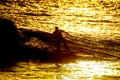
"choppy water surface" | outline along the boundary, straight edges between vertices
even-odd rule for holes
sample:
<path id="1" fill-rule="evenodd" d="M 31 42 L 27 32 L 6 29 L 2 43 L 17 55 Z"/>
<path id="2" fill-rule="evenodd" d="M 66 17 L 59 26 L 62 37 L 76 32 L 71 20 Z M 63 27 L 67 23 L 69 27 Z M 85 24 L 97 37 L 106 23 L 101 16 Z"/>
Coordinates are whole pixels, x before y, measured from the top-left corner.
<path id="1" fill-rule="evenodd" d="M 28 61 L 30 62 L 21 62 L 17 64 L 10 69 L 6 70 L 6 72 L 0 72 L 0 79 L 3 80 L 119 80 L 120 78 L 120 62 L 118 61 L 86 61 L 80 60 L 75 63 L 60 64 L 48 63 L 43 63 Z"/>
<path id="2" fill-rule="evenodd" d="M 67 63 L 47 63 L 30 61 L 24 62 L 20 62 L 16 64 L 10 70 L 6 68 L 6 71 L 1 71 L 0 74 L 0 79 L 3 80 L 119 80 L 120 78 L 120 60 L 119 62 L 120 54 L 120 1 L 118 0 L 60 0 L 56 1 L 52 0 L 42 0 L 38 1 L 32 0 L 26 1 L 22 0 L 16 1 L 12 0 L 8 2 L 4 2 L 0 4 L 0 16 L 2 17 L 6 17 L 11 19 L 14 20 L 18 28 L 25 28 L 35 30 L 40 30 L 44 31 L 49 32 L 51 33 L 54 29 L 55 26 L 59 26 L 61 30 L 62 29 L 68 32 L 72 35 L 72 37 L 65 35 L 63 36 L 67 39 L 73 42 L 74 43 L 68 43 L 69 47 L 70 45 L 71 50 L 77 51 L 77 55 L 81 57 L 92 57 L 96 57 L 98 60 L 94 58 L 92 59 L 94 60 L 85 60 L 79 59 L 74 63 L 71 62 Z M 35 46 L 36 43 L 31 44 Z M 105 59 L 103 60 L 99 60 L 100 59 Z"/>

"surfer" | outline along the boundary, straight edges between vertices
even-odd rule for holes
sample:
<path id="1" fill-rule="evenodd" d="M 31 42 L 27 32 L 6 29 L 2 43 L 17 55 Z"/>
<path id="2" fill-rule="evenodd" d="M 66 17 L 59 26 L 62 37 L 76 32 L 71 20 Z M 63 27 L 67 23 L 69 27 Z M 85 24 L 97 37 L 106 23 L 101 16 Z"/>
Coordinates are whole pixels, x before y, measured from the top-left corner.
<path id="1" fill-rule="evenodd" d="M 56 47 L 57 45 L 57 51 L 61 51 L 60 50 L 61 43 L 63 43 L 65 47 L 69 50 L 69 48 L 65 40 L 62 35 L 62 32 L 66 32 L 64 30 L 60 30 L 59 27 L 56 26 L 55 28 L 55 32 L 54 30 L 52 36 L 53 34 L 53 39 L 54 37 L 57 42 Z"/>

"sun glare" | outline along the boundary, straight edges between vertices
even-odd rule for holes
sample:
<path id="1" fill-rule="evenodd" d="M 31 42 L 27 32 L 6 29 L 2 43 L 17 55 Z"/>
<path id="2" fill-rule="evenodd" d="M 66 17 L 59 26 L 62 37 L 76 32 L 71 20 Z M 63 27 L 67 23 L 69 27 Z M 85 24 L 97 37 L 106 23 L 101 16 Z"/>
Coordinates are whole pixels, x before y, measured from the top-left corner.
<path id="1" fill-rule="evenodd" d="M 73 64 L 71 63 L 66 66 L 64 66 L 66 69 L 67 70 L 70 72 L 68 73 L 69 75 L 68 74 L 69 77 L 69 79 L 68 78 L 67 76 L 67 80 L 68 79 L 69 80 L 70 80 L 70 77 L 73 77 L 72 75 L 74 75 L 75 80 L 76 79 L 82 78 L 80 77 L 82 76 L 87 77 L 91 77 L 91 79 L 100 78 L 104 76 L 105 75 L 113 75 L 119 73 L 116 71 L 111 71 L 111 69 L 107 68 L 105 68 L 111 66 L 111 63 L 107 62 L 107 65 L 106 62 L 102 62 L 90 61 L 81 61 L 75 64 Z M 75 77 L 74 73 L 75 74 L 77 75 Z M 64 78 L 66 80 L 65 78 L 66 78 L 65 76 Z"/>

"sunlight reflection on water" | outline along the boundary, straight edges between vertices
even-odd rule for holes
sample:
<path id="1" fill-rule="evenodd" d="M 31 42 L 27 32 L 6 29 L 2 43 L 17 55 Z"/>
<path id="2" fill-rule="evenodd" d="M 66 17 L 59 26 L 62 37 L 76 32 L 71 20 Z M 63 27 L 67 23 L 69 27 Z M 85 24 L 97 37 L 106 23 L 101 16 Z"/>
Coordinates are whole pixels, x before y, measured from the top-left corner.
<path id="1" fill-rule="evenodd" d="M 41 31 L 46 31 L 51 33 L 56 25 L 60 27 L 60 29 L 62 29 L 70 33 L 78 38 L 80 38 L 81 42 L 80 46 L 76 45 L 78 46 L 74 48 L 80 47 L 77 49 L 85 49 L 87 53 L 88 52 L 95 53 L 95 51 L 103 53 L 102 52 L 116 54 L 115 50 L 117 50 L 117 54 L 119 55 L 119 47 L 108 47 L 109 45 L 104 48 L 99 46 L 104 46 L 106 45 L 101 45 L 97 43 L 96 44 L 93 42 L 89 42 L 89 37 L 93 37 L 97 39 L 99 38 L 102 39 L 112 39 L 120 41 L 120 1 L 118 0 L 57 0 L 59 1 L 51 0 L 38 0 L 38 4 L 35 0 L 23 1 L 25 0 L 19 0 L 20 1 L 19 3 L 15 2 L 11 3 L 6 3 L 6 5 L 4 5 L 0 4 L 0 13 L 2 17 L 4 16 L 15 20 L 17 27 L 20 28 L 37 29 Z M 120 80 L 120 61 L 87 61 L 79 60 L 75 63 L 62 64 L 48 63 L 38 63 L 30 61 L 28 62 L 21 62 L 12 67 L 11 71 L 8 71 L 0 72 L 0 80 Z M 83 40 L 79 37 L 87 37 L 88 41 L 84 39 Z"/>
<path id="2" fill-rule="evenodd" d="M 19 3 L 13 4 L 9 4 L 12 5 L 8 7 L 1 5 L 1 12 L 4 13 L 3 16 L 5 16 L 16 19 L 16 21 L 20 21 L 16 23 L 18 26 L 19 27 L 34 29 L 37 29 L 49 32 L 51 32 L 53 31 L 55 26 L 57 25 L 58 26 L 62 29 L 68 31 L 66 32 L 70 32 L 78 34 L 91 34 L 91 36 L 103 38 L 109 36 L 116 36 L 120 35 L 119 29 L 120 31 L 119 24 L 120 26 L 119 9 L 119 0 L 105 0 L 101 1 L 95 0 L 84 0 L 86 1 L 80 0 L 75 0 L 71 1 L 67 0 L 54 1 L 48 0 L 44 0 L 38 1 L 40 3 L 36 3 L 36 1 L 26 1 L 20 4 L 24 5 L 25 6 L 20 6 Z M 113 40 L 114 37 L 112 37 Z M 12 14 L 9 14 L 10 13 Z"/>
<path id="3" fill-rule="evenodd" d="M 24 80 L 25 79 L 30 80 L 28 79 L 33 80 L 106 80 L 110 79 L 111 80 L 116 80 L 114 79 L 119 80 L 120 78 L 120 62 L 118 61 L 85 61 L 81 60 L 74 63 L 69 63 L 65 64 L 63 63 L 57 64 L 51 63 L 31 62 L 33 61 L 25 62 L 21 62 L 16 64 L 16 66 L 12 67 L 11 71 L 13 72 L 0 72 L 1 76 L 0 74 L 0 79 L 3 80 L 6 78 L 6 80 Z M 3 74 L 4 73 L 6 74 Z"/>

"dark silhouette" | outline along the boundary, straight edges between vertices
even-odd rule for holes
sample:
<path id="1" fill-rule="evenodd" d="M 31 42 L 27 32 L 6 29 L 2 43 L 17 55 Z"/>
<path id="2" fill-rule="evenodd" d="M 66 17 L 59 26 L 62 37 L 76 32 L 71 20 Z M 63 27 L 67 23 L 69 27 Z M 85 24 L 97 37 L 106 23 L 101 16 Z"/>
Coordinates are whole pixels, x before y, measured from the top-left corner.
<path id="1" fill-rule="evenodd" d="M 0 18 L 0 62 L 4 63 L 7 62 L 11 61 L 11 60 L 15 61 L 14 60 L 17 55 L 19 51 L 20 44 L 19 43 L 19 37 L 20 37 L 16 27 L 13 21 L 9 20 L 10 19 Z"/>
<path id="2" fill-rule="evenodd" d="M 56 47 L 57 45 L 57 51 L 60 51 L 60 48 L 62 42 L 69 51 L 69 48 L 65 40 L 62 35 L 62 32 L 66 32 L 64 30 L 60 30 L 59 27 L 58 28 L 56 25 L 55 30 L 52 35 L 53 35 L 53 38 L 55 38 L 57 42 Z"/>
<path id="3" fill-rule="evenodd" d="M 35 37 L 44 42 L 49 42 L 47 43 L 51 42 L 52 35 L 53 34 L 41 31 L 34 31 L 33 29 L 33 31 L 25 29 L 17 29 L 17 27 L 16 27 L 14 22 L 8 19 L 4 18 L 0 18 L 0 71 L 5 70 L 6 72 L 6 69 L 11 69 L 12 65 L 13 66 L 20 61 L 27 61 L 31 59 L 37 61 L 35 60 L 39 60 L 47 62 L 58 62 L 58 60 L 60 60 L 64 58 L 64 61 L 66 58 L 66 61 L 70 59 L 71 61 L 71 57 L 77 58 L 77 56 L 73 54 L 63 54 L 65 55 L 59 54 L 52 54 L 55 52 L 49 51 L 49 50 L 45 48 L 46 49 L 42 49 L 34 47 L 28 45 L 24 45 L 24 43 L 32 37 Z M 62 41 L 67 48 L 68 48 L 68 47 L 63 37 L 62 38 L 58 38 L 61 40 L 57 40 L 59 44 L 58 45 L 58 49 L 57 47 L 58 51 L 60 49 L 60 45 Z M 58 31 L 55 31 L 53 35 L 55 36 L 55 34 L 58 35 L 58 34 L 55 33 L 58 32 L 59 29 L 55 29 Z M 21 43 L 21 40 L 24 39 L 25 39 L 25 42 Z M 24 36 L 22 37 L 23 33 L 24 34 Z M 61 34 L 60 32 L 59 36 Z M 24 32 L 22 33 L 20 32 Z"/>
<path id="4" fill-rule="evenodd" d="M 20 37 L 16 27 L 13 21 L 6 19 L 0 19 L 0 38 L 1 36 L 0 41 L 0 45 L 2 49 L 7 49 L 11 51 L 15 51 L 17 49 L 19 45 L 19 37 Z"/>
<path id="5" fill-rule="evenodd" d="M 28 41 L 33 37 L 37 38 L 38 39 L 47 44 L 48 44 L 52 41 L 51 37 L 51 33 L 46 32 L 42 31 L 29 29 L 20 28 L 18 29 L 20 34 L 22 35 L 21 38 L 21 42 L 24 43 Z"/>

